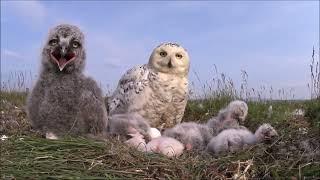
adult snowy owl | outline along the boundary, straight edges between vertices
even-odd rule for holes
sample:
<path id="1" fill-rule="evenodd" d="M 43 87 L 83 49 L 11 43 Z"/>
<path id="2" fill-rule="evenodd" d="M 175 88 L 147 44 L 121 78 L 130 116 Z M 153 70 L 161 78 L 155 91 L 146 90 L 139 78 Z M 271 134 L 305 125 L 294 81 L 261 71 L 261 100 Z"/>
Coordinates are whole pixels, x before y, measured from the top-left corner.
<path id="1" fill-rule="evenodd" d="M 129 70 L 122 76 L 114 93 L 108 101 L 110 114 L 126 113 L 136 112 L 145 118 L 149 123 L 151 127 L 164 128 L 173 126 L 176 124 L 181 122 L 187 102 L 188 82 L 188 75 L 190 63 L 187 51 L 181 46 L 175 43 L 163 43 L 156 47 L 151 54 L 148 64 L 135 67 Z"/>

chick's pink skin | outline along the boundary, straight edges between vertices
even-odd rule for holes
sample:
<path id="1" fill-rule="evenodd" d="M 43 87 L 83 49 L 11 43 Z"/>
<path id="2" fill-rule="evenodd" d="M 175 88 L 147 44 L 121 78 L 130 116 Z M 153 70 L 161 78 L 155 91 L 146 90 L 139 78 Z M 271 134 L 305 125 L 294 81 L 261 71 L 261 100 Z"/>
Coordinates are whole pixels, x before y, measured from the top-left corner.
<path id="1" fill-rule="evenodd" d="M 135 128 L 130 127 L 129 126 L 128 131 L 130 134 L 127 134 L 133 138 L 128 139 L 125 143 L 126 144 L 131 147 L 133 147 L 137 149 L 139 151 L 145 152 L 146 150 L 146 142 L 143 135 L 138 132 Z"/>
<path id="2" fill-rule="evenodd" d="M 129 139 L 126 142 L 125 140 L 125 144 L 126 144 L 131 147 L 135 148 L 139 151 L 145 152 L 146 150 L 146 143 L 144 139 L 142 137 L 138 136 L 133 136 L 133 137 Z"/>
<path id="3" fill-rule="evenodd" d="M 184 145 L 180 142 L 177 140 L 173 138 L 167 137 L 162 136 L 151 140 L 147 145 L 146 148 L 147 148 L 147 152 L 153 153 L 157 153 L 162 154 L 169 157 L 176 157 L 180 156 L 183 152 L 184 148 Z"/>

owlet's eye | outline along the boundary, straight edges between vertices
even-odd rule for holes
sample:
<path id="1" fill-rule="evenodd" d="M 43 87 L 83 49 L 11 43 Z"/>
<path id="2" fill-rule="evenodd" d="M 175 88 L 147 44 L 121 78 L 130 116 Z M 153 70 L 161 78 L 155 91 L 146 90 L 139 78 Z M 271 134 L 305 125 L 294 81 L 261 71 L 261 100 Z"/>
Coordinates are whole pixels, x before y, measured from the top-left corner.
<path id="1" fill-rule="evenodd" d="M 53 39 L 49 41 L 49 45 L 54 46 L 58 44 L 58 40 L 57 39 Z"/>
<path id="2" fill-rule="evenodd" d="M 168 54 L 164 51 L 160 52 L 160 54 L 161 57 L 166 57 L 167 55 Z"/>
<path id="3" fill-rule="evenodd" d="M 183 56 L 180 54 L 176 54 L 176 56 L 175 54 L 176 58 L 181 59 Z"/>
<path id="4" fill-rule="evenodd" d="M 74 48 L 78 48 L 80 45 L 80 43 L 76 41 L 72 42 L 72 47 Z"/>

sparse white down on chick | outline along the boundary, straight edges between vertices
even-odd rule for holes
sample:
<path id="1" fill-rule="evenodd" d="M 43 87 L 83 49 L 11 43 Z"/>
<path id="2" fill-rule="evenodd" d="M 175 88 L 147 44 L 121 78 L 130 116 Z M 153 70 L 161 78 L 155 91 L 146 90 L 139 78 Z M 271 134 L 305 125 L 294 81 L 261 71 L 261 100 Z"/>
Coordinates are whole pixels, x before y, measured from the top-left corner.
<path id="1" fill-rule="evenodd" d="M 240 122 L 244 122 L 248 114 L 248 105 L 243 101 L 239 100 L 235 100 L 231 102 L 230 102 L 227 107 L 227 108 L 231 113 L 232 111 L 232 117 L 239 120 Z"/>
<path id="2" fill-rule="evenodd" d="M 173 138 L 169 137 L 162 136 L 151 140 L 146 146 L 146 149 L 148 153 L 157 153 L 170 157 L 176 157 L 180 156 L 183 152 L 184 148 L 185 148 L 183 144 L 177 140 Z"/>
<path id="3" fill-rule="evenodd" d="M 153 139 L 158 137 L 162 135 L 161 134 L 160 131 L 155 128 L 150 128 L 149 124 L 148 123 L 143 117 L 136 113 L 127 113 L 123 114 L 115 114 L 109 117 L 109 119 L 107 131 L 109 135 L 114 136 L 118 136 L 122 142 L 123 140 L 125 144 L 138 150 L 139 151 L 145 152 L 147 151 L 146 146 L 146 142 L 148 142 Z"/>
<path id="4" fill-rule="evenodd" d="M 213 135 L 217 135 L 220 132 L 225 129 L 234 128 L 244 128 L 244 127 L 240 125 L 244 122 L 246 117 L 248 113 L 248 108 L 247 104 L 243 101 L 236 100 L 231 102 L 230 102 L 227 107 L 219 111 L 218 115 L 208 120 L 207 125 L 207 126 L 213 130 Z"/>
<path id="5" fill-rule="evenodd" d="M 127 134 L 132 137 L 126 141 L 125 140 L 125 144 L 126 144 L 137 149 L 139 151 L 146 152 L 147 150 L 146 141 L 144 136 L 137 131 L 134 130 L 136 129 L 132 129 L 130 130 L 131 134 Z M 153 138 L 154 139 L 161 137 L 161 135 L 160 131 L 155 128 L 150 128 L 150 130 L 148 133 L 152 142 Z M 161 147 L 160 145 L 160 151 L 164 151 L 166 150 L 161 150 L 162 145 Z M 159 140 L 156 140 L 156 142 L 160 142 Z M 164 140 L 166 139 L 162 139 L 161 142 L 162 142 Z M 153 144 L 154 144 L 154 142 L 150 143 Z M 175 144 L 172 145 L 175 147 Z M 149 150 L 150 152 L 150 147 Z"/>
<path id="6" fill-rule="evenodd" d="M 251 145 L 262 142 L 265 140 L 269 140 L 276 136 L 278 136 L 278 134 L 274 128 L 269 124 L 263 124 L 258 128 L 254 134 L 250 131 L 247 129 L 241 128 L 243 129 L 228 129 L 224 130 L 210 140 L 210 142 L 207 146 L 207 151 L 212 154 L 217 154 L 221 153 L 234 152 L 238 151 L 250 145 Z"/>
<path id="7" fill-rule="evenodd" d="M 203 124 L 198 124 L 194 122 L 183 122 L 185 123 L 178 124 L 172 128 L 167 129 L 163 132 L 163 136 L 171 137 L 175 139 L 176 139 L 184 144 L 186 148 L 186 150 L 205 150 L 206 147 L 212 137 L 212 130 L 207 126 Z"/>
<path id="8" fill-rule="evenodd" d="M 108 97 L 108 105 L 110 114 L 127 113 L 137 113 L 144 117 L 149 123 L 151 127 L 159 128 L 160 129 L 173 126 L 176 124 L 181 122 L 187 102 L 188 94 L 188 75 L 190 62 L 188 53 L 183 47 L 175 43 L 163 43 L 154 49 L 151 55 L 148 63 L 141 66 L 137 66 L 130 69 L 122 76 L 115 91 L 109 99 Z"/>
<path id="9" fill-rule="evenodd" d="M 127 140 L 129 138 L 133 137 L 134 134 L 136 138 L 137 133 L 138 134 L 142 135 L 143 138 L 148 140 L 151 138 L 150 135 L 150 131 L 151 129 L 148 123 L 143 117 L 136 113 L 125 113 L 123 114 L 115 114 L 109 117 L 107 132 L 112 136 L 119 135 L 121 139 Z"/>
<path id="10" fill-rule="evenodd" d="M 146 152 L 147 148 L 146 150 L 146 142 L 143 135 L 136 131 L 135 133 L 130 134 L 128 135 L 132 137 L 124 142 L 124 143 L 129 146 L 135 148 L 139 151 Z"/>

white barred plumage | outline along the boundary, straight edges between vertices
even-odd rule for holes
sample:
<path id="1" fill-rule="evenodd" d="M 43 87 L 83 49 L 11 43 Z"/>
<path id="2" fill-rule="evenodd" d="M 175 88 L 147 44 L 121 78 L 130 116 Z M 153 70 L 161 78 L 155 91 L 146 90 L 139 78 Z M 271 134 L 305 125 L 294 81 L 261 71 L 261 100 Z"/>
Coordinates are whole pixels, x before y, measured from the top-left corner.
<path id="1" fill-rule="evenodd" d="M 117 88 L 108 101 L 109 110 L 110 114 L 127 113 L 137 113 L 144 117 L 152 127 L 160 128 L 171 127 L 181 122 L 187 101 L 188 85 L 189 60 L 189 56 L 186 50 L 178 44 L 172 43 L 163 43 L 154 49 L 149 60 L 148 64 L 138 66 L 128 70 L 121 78 Z"/>

